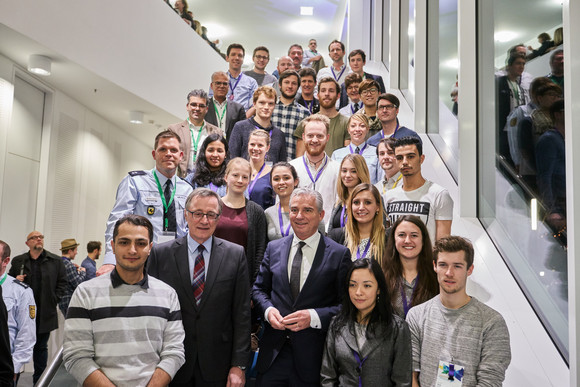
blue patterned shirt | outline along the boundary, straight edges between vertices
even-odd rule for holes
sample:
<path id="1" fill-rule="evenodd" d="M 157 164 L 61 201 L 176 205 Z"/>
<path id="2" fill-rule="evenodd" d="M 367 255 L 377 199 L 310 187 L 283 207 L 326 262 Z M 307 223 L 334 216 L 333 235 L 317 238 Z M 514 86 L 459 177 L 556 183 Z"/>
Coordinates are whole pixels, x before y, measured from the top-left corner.
<path id="1" fill-rule="evenodd" d="M 66 317 L 67 311 L 72 295 L 79 284 L 83 282 L 87 279 L 85 272 L 79 272 L 76 267 L 68 258 L 63 256 L 62 258 L 65 268 L 67 283 L 66 290 L 63 296 L 59 302 L 59 307 L 65 317 Z"/>

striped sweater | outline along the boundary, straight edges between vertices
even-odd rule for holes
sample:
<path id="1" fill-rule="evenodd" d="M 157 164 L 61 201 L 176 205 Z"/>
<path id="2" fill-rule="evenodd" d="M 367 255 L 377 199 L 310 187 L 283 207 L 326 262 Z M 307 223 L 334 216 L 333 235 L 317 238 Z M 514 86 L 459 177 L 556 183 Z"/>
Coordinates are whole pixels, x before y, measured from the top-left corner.
<path id="1" fill-rule="evenodd" d="M 146 386 L 156 368 L 160 368 L 173 377 L 185 361 L 183 341 L 184 335 L 179 302 L 175 291 L 163 282 L 147 275 L 139 284 L 131 285 L 121 283 L 115 269 L 113 272 L 80 284 L 72 296 L 65 324 L 63 361 L 67 370 L 81 384 L 90 374 L 99 369 L 117 386 Z"/>

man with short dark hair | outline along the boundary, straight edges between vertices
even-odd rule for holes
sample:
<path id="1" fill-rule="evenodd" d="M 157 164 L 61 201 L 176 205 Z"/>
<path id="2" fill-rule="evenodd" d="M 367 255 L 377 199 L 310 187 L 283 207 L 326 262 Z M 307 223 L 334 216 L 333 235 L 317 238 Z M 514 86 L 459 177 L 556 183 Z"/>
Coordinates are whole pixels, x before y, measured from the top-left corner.
<path id="1" fill-rule="evenodd" d="M 421 165 L 425 158 L 422 152 L 422 144 L 419 138 L 413 137 L 404 137 L 395 141 L 394 150 L 398 167 L 403 177 L 403 184 L 387 192 L 383 197 L 386 212 L 391 225 L 402 215 L 416 215 L 424 222 L 429 232 L 432 243 L 441 238 L 450 235 L 453 216 L 453 201 L 446 189 L 424 178 L 421 172 Z"/>
<path id="2" fill-rule="evenodd" d="M 85 386 L 167 386 L 184 362 L 184 332 L 178 297 L 173 288 L 143 271 L 152 245 L 153 225 L 143 216 L 128 214 L 115 223 L 111 245 L 117 264 L 112 272 L 80 285 L 73 294 L 65 324 L 65 336 L 63 348 L 63 361 L 66 369 L 80 383 Z"/>
<path id="3" fill-rule="evenodd" d="M 183 213 L 189 227 L 187 235 L 167 243 L 154 246 L 150 255 L 147 268 L 149 274 L 160 279 L 175 289 L 179 298 L 185 331 L 185 355 L 186 363 L 175 376 L 172 386 L 243 386 L 245 381 L 245 371 L 250 359 L 250 281 L 244 247 L 213 236 L 222 211 L 222 201 L 216 193 L 206 188 L 198 188 L 189 195 Z"/>
<path id="4" fill-rule="evenodd" d="M 253 55 L 254 69 L 245 71 L 244 74 L 249 76 L 255 79 L 258 85 L 258 86 L 267 85 L 269 86 L 277 82 L 277 78 L 274 76 L 266 72 L 265 69 L 269 62 L 270 56 L 268 48 L 263 46 L 259 46 L 254 49 Z"/>
<path id="5" fill-rule="evenodd" d="M 99 257 L 101 253 L 101 247 L 102 245 L 100 241 L 90 241 L 87 245 L 87 256 L 81 264 L 81 267 L 85 268 L 86 272 L 86 276 L 87 280 L 91 279 L 96 277 L 96 261 Z"/>
<path id="6" fill-rule="evenodd" d="M 380 95 L 377 100 L 377 107 L 376 112 L 378 121 L 380 121 L 382 129 L 380 131 L 369 138 L 368 143 L 374 146 L 378 144 L 381 139 L 392 137 L 396 139 L 409 136 L 420 138 L 416 132 L 403 126 L 400 126 L 397 116 L 399 111 L 400 101 L 395 95 L 388 93 Z"/>
<path id="7" fill-rule="evenodd" d="M 78 285 L 86 280 L 86 269 L 77 265 L 72 262 L 78 253 L 78 244 L 75 239 L 66 239 L 61 242 L 61 253 L 63 262 L 65 266 L 65 271 L 67 279 L 67 285 L 65 293 L 59 302 L 59 308 L 65 318 L 70 301 L 71 297 Z"/>
<path id="8" fill-rule="evenodd" d="M 349 53 L 348 58 L 351 71 L 360 75 L 363 80 L 370 79 L 375 80 L 378 84 L 380 89 L 380 93 L 385 93 L 386 91 L 383 80 L 381 76 L 368 73 L 364 71 L 364 66 L 366 63 L 366 55 L 364 51 L 360 49 L 355 49 Z"/>
<path id="9" fill-rule="evenodd" d="M 303 49 L 301 45 L 297 44 L 293 44 L 289 47 L 288 52 L 288 56 L 290 56 L 293 62 L 294 69 L 297 73 L 298 72 L 300 71 L 302 67 L 303 57 Z"/>
<path id="10" fill-rule="evenodd" d="M 378 160 L 378 164 L 382 172 L 379 172 L 379 168 L 377 168 L 377 178 L 378 182 L 375 185 L 381 194 L 384 195 L 390 190 L 402 185 L 403 180 L 398 165 L 397 166 L 394 150 L 394 145 L 396 140 L 391 137 L 387 137 L 380 140 L 376 148 Z"/>
<path id="11" fill-rule="evenodd" d="M 309 110 L 310 114 L 315 114 L 319 112 L 320 108 L 320 104 L 318 99 L 314 95 L 316 84 L 316 75 L 315 71 L 311 68 L 306 67 L 301 69 L 299 73 L 300 79 L 300 86 L 301 92 L 296 99 L 297 103 L 303 106 Z"/>
<path id="12" fill-rule="evenodd" d="M 36 341 L 33 351 L 34 370 L 33 379 L 35 385 L 46 368 L 48 357 L 48 348 L 47 344 L 50 336 L 50 332 L 58 328 L 57 304 L 60 299 L 65 293 L 67 282 L 64 263 L 60 257 L 44 249 L 44 235 L 37 231 L 32 231 L 27 237 L 26 241 L 29 251 L 14 258 L 8 274 L 27 285 L 32 289 L 36 303 L 36 309 L 28 311 L 32 317 L 36 317 Z"/>
<path id="13" fill-rule="evenodd" d="M 503 317 L 499 313 L 468 294 L 466 288 L 467 279 L 473 272 L 474 251 L 470 242 L 460 236 L 448 236 L 437 241 L 434 246 L 434 260 L 433 265 L 439 284 L 440 294 L 428 301 L 410 309 L 406 318 L 411 334 L 413 365 L 413 386 L 434 387 L 442 380 L 451 382 L 455 381 L 464 386 L 501 386 L 511 359 L 509 331 Z"/>
<path id="14" fill-rule="evenodd" d="M 281 130 L 285 135 L 287 155 L 290 160 L 296 156 L 296 141 L 294 133 L 299 123 L 305 118 L 310 115 L 309 111 L 304 107 L 298 104 L 295 99 L 300 83 L 300 78 L 297 72 L 293 70 L 287 70 L 280 74 L 279 83 L 280 90 L 279 97 L 273 112 L 271 121 L 273 125 Z"/>
<path id="15" fill-rule="evenodd" d="M 244 59 L 245 51 L 244 47 L 240 44 L 234 43 L 229 45 L 227 49 L 226 60 L 229 65 L 228 75 L 229 77 L 229 89 L 227 95 L 227 99 L 240 103 L 245 108 L 246 112 L 252 107 L 252 96 L 258 86 L 256 80 L 249 76 L 244 76 L 241 71 Z M 209 96 L 212 96 L 211 91 Z"/>
<path id="16" fill-rule="evenodd" d="M 330 77 L 336 81 L 339 85 L 339 88 L 344 82 L 345 78 L 351 71 L 348 65 L 344 64 L 345 47 L 343 43 L 335 39 L 329 45 L 329 55 L 333 62 L 330 66 L 320 69 L 317 76 L 318 82 L 320 85 L 320 82 L 323 78 Z M 340 93 L 340 89 L 337 90 L 337 94 Z"/>
<path id="17" fill-rule="evenodd" d="M 351 73 L 346 76 L 344 84 L 341 87 L 340 103 L 341 109 L 340 107 L 339 113 L 347 117 L 349 117 L 353 115 L 361 109 L 364 105 L 360 99 L 359 88 L 360 83 L 362 82 L 362 78 L 356 73 Z"/>
<path id="18" fill-rule="evenodd" d="M 253 290 L 253 301 L 266 322 L 256 366 L 258 373 L 256 386 L 320 386 L 320 371 L 326 334 L 332 318 L 340 309 L 341 294 L 351 262 L 350 253 L 345 247 L 336 243 L 318 232 L 318 224 L 324 217 L 323 202 L 321 194 L 310 189 L 298 188 L 293 191 L 290 200 L 290 221 L 294 234 L 272 242 L 267 247 Z"/>
<path id="19" fill-rule="evenodd" d="M 185 207 L 185 201 L 192 189 L 191 185 L 176 175 L 178 166 L 183 156 L 180 136 L 173 131 L 165 129 L 156 136 L 152 156 L 155 161 L 155 168 L 148 170 L 131 171 L 121 182 L 117 190 L 116 202 L 108 218 L 105 236 L 105 254 L 103 264 L 96 274 L 101 275 L 110 271 L 114 268 L 115 260 L 111 243 L 114 227 L 117 221 L 125 215 L 132 214 L 144 216 L 153 224 L 154 232 L 152 242 L 157 243 L 170 240 L 185 235 L 187 228 L 186 222 L 180 214 L 181 209 Z"/>
<path id="20" fill-rule="evenodd" d="M 359 94 L 362 102 L 364 106 L 363 112 L 368 118 L 370 123 L 369 132 L 369 136 L 373 136 L 381 130 L 381 122 L 377 118 L 377 102 L 379 94 L 379 84 L 375 80 L 371 79 L 367 79 L 362 81 L 359 85 Z"/>
<path id="21" fill-rule="evenodd" d="M 179 177 L 184 178 L 189 174 L 193 173 L 195 168 L 195 164 L 201 145 L 207 136 L 214 133 L 219 134 L 223 136 L 223 131 L 219 128 L 205 121 L 205 117 L 208 111 L 209 105 L 209 99 L 207 94 L 204 90 L 198 89 L 188 92 L 186 108 L 188 113 L 188 117 L 184 122 L 169 125 L 168 129 L 173 131 L 178 134 L 181 140 L 181 147 L 183 151 L 183 157 L 180 162 L 178 172 Z"/>
<path id="22" fill-rule="evenodd" d="M 329 155 L 336 150 L 347 146 L 350 142 L 350 136 L 347 129 L 348 123 L 348 118 L 340 114 L 336 108 L 336 103 L 339 97 L 339 91 L 340 87 L 336 81 L 329 77 L 321 79 L 318 83 L 318 96 L 320 103 L 320 111 L 319 113 L 329 118 L 330 121 L 328 131 L 329 137 L 328 144 L 326 144 L 326 151 Z M 296 157 L 302 156 L 305 151 L 305 146 L 302 137 L 304 130 L 304 124 L 302 121 L 294 132 L 294 136 L 296 143 Z"/>
<path id="23" fill-rule="evenodd" d="M 228 76 L 224 71 L 217 71 L 212 74 L 210 88 L 213 97 L 209 99 L 207 112 L 204 118 L 207 122 L 221 129 L 226 137 L 228 138 L 236 122 L 246 119 L 245 108 L 240 104 L 226 98 L 229 89 Z"/>
<path id="24" fill-rule="evenodd" d="M 551 81 L 560 86 L 563 93 L 564 89 L 564 51 L 561 49 L 557 49 L 550 55 L 550 66 L 551 72 L 547 76 Z"/>

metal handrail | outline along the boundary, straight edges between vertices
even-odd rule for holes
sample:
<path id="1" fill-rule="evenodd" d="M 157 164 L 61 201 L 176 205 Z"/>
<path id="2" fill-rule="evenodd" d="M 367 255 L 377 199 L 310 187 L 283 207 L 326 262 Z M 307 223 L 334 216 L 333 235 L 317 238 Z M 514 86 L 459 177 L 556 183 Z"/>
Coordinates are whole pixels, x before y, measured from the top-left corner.
<path id="1" fill-rule="evenodd" d="M 63 348 L 62 346 L 53 360 L 43 373 L 35 386 L 38 387 L 48 387 L 54 378 L 63 361 Z"/>

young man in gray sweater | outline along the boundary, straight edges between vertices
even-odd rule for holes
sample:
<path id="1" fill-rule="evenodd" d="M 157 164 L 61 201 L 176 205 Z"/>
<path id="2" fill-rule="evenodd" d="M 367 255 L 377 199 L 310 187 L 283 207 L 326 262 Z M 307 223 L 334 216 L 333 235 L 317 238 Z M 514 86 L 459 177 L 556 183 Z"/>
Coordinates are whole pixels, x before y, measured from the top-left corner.
<path id="1" fill-rule="evenodd" d="M 413 365 L 413 387 L 418 386 L 424 387 L 440 385 L 447 386 L 501 386 L 511 358 L 509 333 L 503 317 L 496 311 L 466 293 L 467 277 L 474 271 L 473 261 L 474 253 L 472 244 L 465 239 L 457 236 L 450 236 L 439 239 L 435 244 L 434 253 L 434 265 L 440 288 L 440 294 L 432 299 L 411 309 L 406 318 L 411 332 Z"/>

